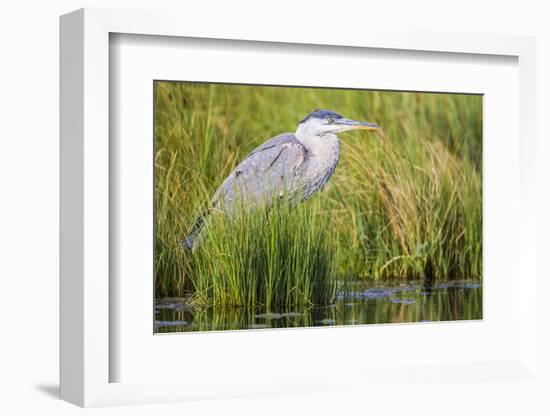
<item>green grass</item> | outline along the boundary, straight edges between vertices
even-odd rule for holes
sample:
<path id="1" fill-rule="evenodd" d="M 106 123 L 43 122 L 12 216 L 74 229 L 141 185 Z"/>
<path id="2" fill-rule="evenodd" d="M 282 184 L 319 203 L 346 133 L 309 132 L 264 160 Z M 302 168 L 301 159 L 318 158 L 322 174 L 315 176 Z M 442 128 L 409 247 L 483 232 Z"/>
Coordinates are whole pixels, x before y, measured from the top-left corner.
<path id="1" fill-rule="evenodd" d="M 330 212 L 324 208 L 322 195 L 310 203 L 300 205 L 294 208 L 287 204 L 278 204 L 272 208 L 260 207 L 238 210 L 233 216 L 213 215 L 203 231 L 199 247 L 192 253 L 188 253 L 188 275 L 194 288 L 193 303 L 204 304 L 243 306 L 263 305 L 267 307 L 282 305 L 326 304 L 332 302 L 336 294 L 336 275 L 337 248 L 332 239 L 339 237 L 324 226 L 330 219 Z"/>
<path id="2" fill-rule="evenodd" d="M 421 278 L 433 280 L 482 279 L 482 101 L 481 96 L 195 84 L 157 82 L 155 86 L 155 198 L 156 220 L 155 261 L 155 290 L 158 297 L 192 294 L 195 302 L 244 305 L 307 304 L 329 302 L 334 293 L 336 281 L 346 277 L 402 281 Z M 276 134 L 295 130 L 297 121 L 315 108 L 328 108 L 353 118 L 374 122 L 384 127 L 384 133 L 354 132 L 341 134 L 341 158 L 335 173 L 323 191 L 288 215 L 288 207 L 278 207 L 267 213 L 255 211 L 232 219 L 214 217 L 203 237 L 203 241 L 194 254 L 186 253 L 180 245 L 196 216 L 206 205 L 217 188 L 238 162 L 255 147 Z"/>

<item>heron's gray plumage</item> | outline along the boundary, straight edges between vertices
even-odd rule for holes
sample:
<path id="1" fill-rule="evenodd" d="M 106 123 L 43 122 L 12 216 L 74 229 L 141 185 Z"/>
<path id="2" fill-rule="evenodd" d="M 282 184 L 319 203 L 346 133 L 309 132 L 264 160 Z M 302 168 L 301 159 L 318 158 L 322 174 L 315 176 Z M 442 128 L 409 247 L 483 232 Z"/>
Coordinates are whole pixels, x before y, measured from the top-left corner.
<path id="1" fill-rule="evenodd" d="M 252 152 L 236 167 L 222 184 L 213 198 L 213 205 L 226 210 L 231 210 L 237 202 L 244 198 L 251 201 L 266 201 L 274 197 L 293 193 L 296 189 L 300 166 L 308 159 L 308 149 L 291 133 L 286 133 L 274 137 L 257 148 Z"/>
<path id="2" fill-rule="evenodd" d="M 248 204 L 264 203 L 269 205 L 276 199 L 286 199 L 290 202 L 297 202 L 307 199 L 324 186 L 333 174 L 339 160 L 339 141 L 336 133 L 356 127 L 365 128 L 365 126 L 372 128 L 379 127 L 368 123 L 345 119 L 340 114 L 327 110 L 315 110 L 298 123 L 297 133 L 285 133 L 274 137 L 253 150 L 244 160 L 237 165 L 215 193 L 209 209 L 198 216 L 183 244 L 187 248 L 193 247 L 196 237 L 200 232 L 207 217 L 212 209 L 218 209 L 229 214 L 244 203 Z"/>

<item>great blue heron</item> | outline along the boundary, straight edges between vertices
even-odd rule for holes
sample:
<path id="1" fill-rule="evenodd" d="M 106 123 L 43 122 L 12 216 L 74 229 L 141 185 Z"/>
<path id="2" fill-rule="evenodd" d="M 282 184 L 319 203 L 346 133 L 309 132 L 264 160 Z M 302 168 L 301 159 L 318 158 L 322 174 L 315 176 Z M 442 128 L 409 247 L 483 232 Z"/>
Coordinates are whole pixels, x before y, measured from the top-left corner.
<path id="1" fill-rule="evenodd" d="M 181 242 L 185 248 L 192 249 L 211 209 L 219 209 L 229 214 L 235 207 L 242 205 L 243 198 L 248 203 L 271 203 L 274 198 L 289 198 L 294 201 L 307 199 L 323 187 L 332 175 L 339 160 L 339 141 L 337 133 L 355 129 L 380 129 L 378 125 L 367 122 L 348 119 L 333 111 L 316 109 L 299 122 L 295 133 L 284 133 L 272 138 L 255 149 L 232 171 L 215 193 L 209 209 L 197 217 L 187 237 Z"/>

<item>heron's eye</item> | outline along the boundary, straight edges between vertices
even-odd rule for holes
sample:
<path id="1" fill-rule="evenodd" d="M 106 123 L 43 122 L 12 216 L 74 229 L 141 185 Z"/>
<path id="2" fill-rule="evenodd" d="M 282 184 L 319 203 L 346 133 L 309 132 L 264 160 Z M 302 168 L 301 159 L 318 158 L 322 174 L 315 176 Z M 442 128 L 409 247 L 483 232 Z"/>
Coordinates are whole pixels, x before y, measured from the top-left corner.
<path id="1" fill-rule="evenodd" d="M 327 119 L 328 124 L 333 124 L 334 120 L 333 117 L 329 116 Z"/>

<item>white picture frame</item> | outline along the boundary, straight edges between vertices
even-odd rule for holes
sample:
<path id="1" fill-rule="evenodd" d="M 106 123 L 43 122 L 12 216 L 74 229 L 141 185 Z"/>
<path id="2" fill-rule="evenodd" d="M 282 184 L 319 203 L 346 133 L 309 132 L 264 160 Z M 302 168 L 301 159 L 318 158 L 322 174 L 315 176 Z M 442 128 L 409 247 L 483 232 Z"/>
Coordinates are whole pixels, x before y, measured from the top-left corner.
<path id="1" fill-rule="evenodd" d="M 433 382 L 435 377 L 478 383 L 487 378 L 539 383 L 536 358 L 537 339 L 535 290 L 537 277 L 535 267 L 535 150 L 535 43 L 533 38 L 482 34 L 378 31 L 374 30 L 349 31 L 327 36 L 323 30 L 302 31 L 298 28 L 287 28 L 282 33 L 276 25 L 240 27 L 237 34 L 229 21 L 221 20 L 210 26 L 176 14 L 93 9 L 83 9 L 61 17 L 61 303 L 60 307 L 61 329 L 60 349 L 61 369 L 61 398 L 81 406 L 97 406 L 191 400 L 196 398 L 249 396 L 267 394 L 321 392 L 363 385 L 372 387 L 381 380 L 386 383 L 409 372 L 412 368 L 370 368 L 368 373 L 343 368 L 330 370 L 337 380 L 351 378 L 354 383 L 344 384 L 338 381 L 320 381 L 317 374 L 270 374 L 260 380 L 232 382 L 232 375 L 220 374 L 218 382 L 195 377 L 173 381 L 112 382 L 111 365 L 120 358 L 110 346 L 110 313 L 114 308 L 109 278 L 113 262 L 110 253 L 110 172 L 113 168 L 109 152 L 110 34 L 120 34 L 280 43 L 283 50 L 285 44 L 317 45 L 392 50 L 425 51 L 446 54 L 499 55 L 517 58 L 519 70 L 519 189 L 517 202 L 519 207 L 517 265 L 521 269 L 524 283 L 517 291 L 518 346 L 510 356 L 498 360 L 466 363 L 444 362 L 438 365 L 419 362 L 414 369 L 414 379 L 422 383 Z M 281 331 L 272 336 L 286 336 Z"/>

